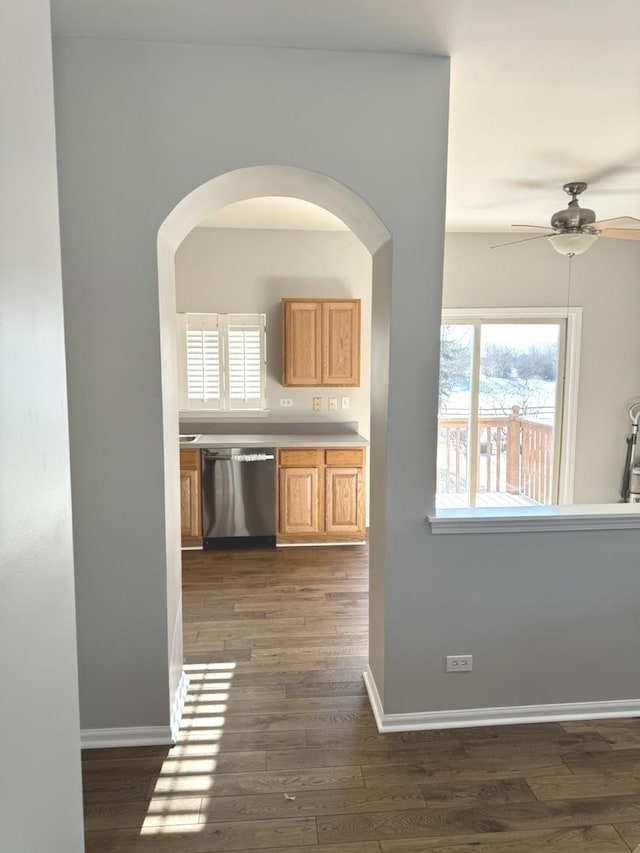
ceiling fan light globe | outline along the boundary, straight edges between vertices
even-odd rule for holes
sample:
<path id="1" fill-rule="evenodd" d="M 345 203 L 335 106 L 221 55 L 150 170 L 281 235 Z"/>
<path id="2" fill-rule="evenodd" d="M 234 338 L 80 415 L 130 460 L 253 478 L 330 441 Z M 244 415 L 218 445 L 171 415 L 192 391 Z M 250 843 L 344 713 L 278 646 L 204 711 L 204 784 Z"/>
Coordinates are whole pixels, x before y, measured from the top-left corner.
<path id="1" fill-rule="evenodd" d="M 569 234 L 558 234 L 552 235 L 547 238 L 557 253 L 564 255 L 578 255 L 586 252 L 597 239 L 597 235 L 586 233 L 571 233 Z"/>

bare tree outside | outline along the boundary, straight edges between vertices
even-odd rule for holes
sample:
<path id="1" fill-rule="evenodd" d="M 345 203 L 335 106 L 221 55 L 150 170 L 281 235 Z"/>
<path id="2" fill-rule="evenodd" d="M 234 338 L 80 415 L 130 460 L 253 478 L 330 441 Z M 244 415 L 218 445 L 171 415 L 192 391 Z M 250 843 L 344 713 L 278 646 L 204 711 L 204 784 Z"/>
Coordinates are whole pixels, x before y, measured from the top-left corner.
<path id="1" fill-rule="evenodd" d="M 441 328 L 439 403 L 439 412 L 446 412 L 449 401 L 455 394 L 469 390 L 471 378 L 471 367 L 473 347 L 473 327 L 467 325 L 443 324 Z"/>

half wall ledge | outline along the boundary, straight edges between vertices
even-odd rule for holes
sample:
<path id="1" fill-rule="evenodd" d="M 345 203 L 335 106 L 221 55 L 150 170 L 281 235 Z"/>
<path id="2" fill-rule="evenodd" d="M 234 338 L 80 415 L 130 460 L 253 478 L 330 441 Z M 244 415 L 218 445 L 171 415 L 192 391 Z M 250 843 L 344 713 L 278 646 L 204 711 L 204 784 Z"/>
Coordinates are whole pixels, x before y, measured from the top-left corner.
<path id="1" fill-rule="evenodd" d="M 433 534 L 504 533 L 615 530 L 640 529 L 640 504 L 622 504 L 587 504 L 583 505 L 446 509 L 440 510 L 428 516 L 427 520 Z"/>

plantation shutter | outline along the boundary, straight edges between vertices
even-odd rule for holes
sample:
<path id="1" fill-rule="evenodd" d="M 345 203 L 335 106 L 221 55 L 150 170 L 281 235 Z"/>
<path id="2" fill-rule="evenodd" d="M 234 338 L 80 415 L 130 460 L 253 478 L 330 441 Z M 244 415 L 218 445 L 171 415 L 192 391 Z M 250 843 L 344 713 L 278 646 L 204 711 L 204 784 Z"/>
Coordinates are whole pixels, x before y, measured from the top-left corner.
<path id="1" fill-rule="evenodd" d="M 243 408 L 258 409 L 265 407 L 264 387 L 265 383 L 265 356 L 264 341 L 265 319 L 264 315 L 228 315 L 227 352 L 227 366 L 229 408 L 234 409 Z"/>
<path id="2" fill-rule="evenodd" d="M 254 409 L 260 410 L 266 408 L 266 372 L 265 333 L 266 319 L 264 314 L 179 314 L 178 329 L 181 409 L 223 410 Z"/>
<path id="3" fill-rule="evenodd" d="M 217 315 L 186 315 L 186 358 L 187 398 L 189 408 L 221 409 L 222 396 L 220 332 Z"/>

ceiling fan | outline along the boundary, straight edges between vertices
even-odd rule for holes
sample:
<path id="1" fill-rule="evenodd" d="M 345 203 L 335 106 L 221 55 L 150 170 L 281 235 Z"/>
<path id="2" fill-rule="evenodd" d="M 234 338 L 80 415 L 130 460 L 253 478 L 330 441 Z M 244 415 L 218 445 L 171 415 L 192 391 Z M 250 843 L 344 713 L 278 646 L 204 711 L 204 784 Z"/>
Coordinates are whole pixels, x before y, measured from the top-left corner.
<path id="1" fill-rule="evenodd" d="M 582 254 L 600 237 L 640 240 L 640 219 L 628 216 L 598 221 L 593 210 L 579 206 L 578 198 L 588 186 L 586 182 L 575 181 L 564 184 L 563 189 L 571 198 L 566 209 L 558 211 L 551 217 L 550 226 L 516 225 L 511 227 L 544 228 L 547 233 L 490 247 L 495 248 L 547 237 L 555 250 L 561 254 L 571 256 Z"/>

